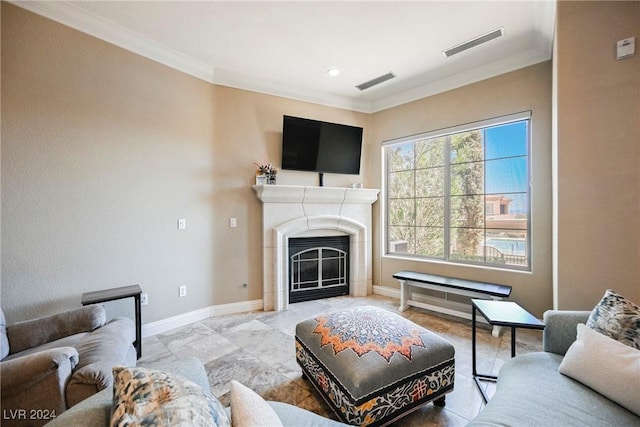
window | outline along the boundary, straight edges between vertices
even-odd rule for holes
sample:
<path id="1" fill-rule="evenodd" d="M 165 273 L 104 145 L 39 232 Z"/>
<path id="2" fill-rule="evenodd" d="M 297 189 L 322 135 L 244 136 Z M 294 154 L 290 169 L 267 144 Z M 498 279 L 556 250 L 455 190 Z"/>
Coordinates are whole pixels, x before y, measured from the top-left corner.
<path id="1" fill-rule="evenodd" d="M 468 264 L 487 265 L 526 270 L 530 269 L 530 195 L 529 174 L 530 112 L 526 112 L 386 142 L 382 145 L 385 168 L 385 190 L 386 254 L 421 259 L 437 259 Z"/>

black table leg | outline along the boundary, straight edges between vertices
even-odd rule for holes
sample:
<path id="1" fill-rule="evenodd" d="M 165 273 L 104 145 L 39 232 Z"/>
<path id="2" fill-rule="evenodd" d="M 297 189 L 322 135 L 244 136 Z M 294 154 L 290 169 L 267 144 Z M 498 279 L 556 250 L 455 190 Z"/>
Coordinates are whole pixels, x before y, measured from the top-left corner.
<path id="1" fill-rule="evenodd" d="M 141 359 L 142 350 L 141 327 L 141 297 L 139 293 L 138 295 L 134 296 L 135 301 L 136 335 L 136 340 L 135 345 L 136 349 L 137 359 Z"/>
<path id="2" fill-rule="evenodd" d="M 472 303 L 472 370 L 473 378 L 482 396 L 485 403 L 487 403 L 489 399 L 480 381 L 485 381 L 496 382 L 498 377 L 491 375 L 481 374 L 477 373 L 476 360 L 476 308 Z"/>
<path id="3" fill-rule="evenodd" d="M 477 374 L 476 367 L 476 308 L 473 304 L 472 307 L 472 373 L 474 378 L 475 378 Z"/>

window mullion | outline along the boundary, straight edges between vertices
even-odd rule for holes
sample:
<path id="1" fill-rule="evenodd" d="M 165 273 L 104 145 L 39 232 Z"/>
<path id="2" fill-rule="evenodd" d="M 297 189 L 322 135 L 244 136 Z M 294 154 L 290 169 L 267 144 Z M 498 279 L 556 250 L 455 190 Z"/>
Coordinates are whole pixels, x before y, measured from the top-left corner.
<path id="1" fill-rule="evenodd" d="M 417 184 L 417 149 L 415 141 L 413 147 L 413 217 L 413 222 L 412 226 L 413 230 L 413 241 L 414 255 L 417 251 L 418 246 L 417 227 L 417 190 L 416 192 Z"/>
<path id="2" fill-rule="evenodd" d="M 484 127 L 481 132 L 481 141 L 483 148 L 483 183 L 482 187 L 483 205 L 483 240 L 484 244 L 482 248 L 482 262 L 485 263 L 487 262 L 486 246 L 487 238 L 487 210 L 486 206 L 487 194 L 487 151 L 486 134 L 486 130 Z"/>
<path id="3" fill-rule="evenodd" d="M 450 260 L 450 221 L 451 211 L 450 213 L 451 181 L 450 175 L 451 167 L 450 163 L 451 155 L 451 137 L 447 135 L 445 140 L 444 167 L 444 186 L 443 190 L 444 206 L 444 260 Z"/>

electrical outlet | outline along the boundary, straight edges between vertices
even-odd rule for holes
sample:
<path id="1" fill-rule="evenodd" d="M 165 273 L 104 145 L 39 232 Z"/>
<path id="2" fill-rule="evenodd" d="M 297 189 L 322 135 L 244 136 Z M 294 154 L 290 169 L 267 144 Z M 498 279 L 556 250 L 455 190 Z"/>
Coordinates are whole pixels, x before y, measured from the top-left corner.
<path id="1" fill-rule="evenodd" d="M 140 299 L 141 305 L 148 305 L 148 293 L 142 293 Z"/>
<path id="2" fill-rule="evenodd" d="M 187 294 L 187 289 L 186 285 L 181 285 L 183 286 L 179 286 L 179 297 L 185 297 Z"/>

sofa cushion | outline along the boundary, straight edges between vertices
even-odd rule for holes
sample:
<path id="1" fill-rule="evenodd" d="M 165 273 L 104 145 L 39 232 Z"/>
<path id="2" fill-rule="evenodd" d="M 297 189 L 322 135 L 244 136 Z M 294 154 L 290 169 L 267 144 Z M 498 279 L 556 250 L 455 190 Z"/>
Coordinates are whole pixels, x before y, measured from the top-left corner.
<path id="1" fill-rule="evenodd" d="M 16 359 L 16 358 L 38 353 L 42 351 L 50 350 L 61 347 L 71 347 L 75 348 L 78 344 L 88 333 L 84 332 L 61 338 L 36 347 L 21 351 L 17 353 L 13 353 L 6 357 L 5 361 Z"/>
<path id="2" fill-rule="evenodd" d="M 301 408 L 296 406 L 280 402 L 268 401 L 267 403 L 276 413 L 281 422 L 285 426 L 323 427 L 346 427 L 348 425 L 319 415 L 310 411 Z"/>
<path id="3" fill-rule="evenodd" d="M 275 411 L 257 394 L 237 381 L 231 380 L 231 418 L 233 427 L 252 426 L 256 426 L 260 425 L 274 427 L 284 426 Z"/>
<path id="4" fill-rule="evenodd" d="M 559 367 L 559 372 L 577 380 L 640 416 L 640 366 L 640 350 L 625 345 L 579 323 L 577 327 L 577 340 L 571 345 Z"/>
<path id="5" fill-rule="evenodd" d="M 107 360 L 116 362 L 114 364 L 123 365 L 129 350 L 135 340 L 135 325 L 131 319 L 123 317 L 112 320 L 102 327 L 88 334 L 76 345 L 80 358 L 78 369 L 88 365 Z M 109 369 L 108 376 L 111 377 L 110 372 L 112 365 Z M 112 385 L 110 381 L 108 385 Z"/>
<path id="6" fill-rule="evenodd" d="M 562 355 L 543 352 L 537 352 L 520 355 L 507 361 L 499 371 L 496 392 L 478 416 L 468 424 L 469 427 L 486 426 L 509 426 L 528 427 L 551 426 L 588 426 L 611 427 L 638 425 L 639 419 L 636 415 L 581 383 L 559 373 L 558 368 L 562 360 Z"/>
<path id="7" fill-rule="evenodd" d="M 640 307 L 623 296 L 608 288 L 601 300 L 592 311 L 587 321 L 587 326 L 595 330 L 627 345 L 640 350 Z"/>
<path id="8" fill-rule="evenodd" d="M 7 326 L 7 331 L 12 353 L 16 353 L 45 344 L 52 341 L 75 334 L 92 331 L 104 325 L 106 317 L 104 308 L 100 305 L 90 305 L 64 312 L 31 320 L 15 323 Z"/>
<path id="9" fill-rule="evenodd" d="M 5 316 L 2 309 L 0 307 L 0 360 L 5 358 L 9 353 L 10 350 L 9 345 L 6 328 L 6 321 Z"/>
<path id="10" fill-rule="evenodd" d="M 143 425 L 184 427 L 197 426 L 229 426 L 230 422 L 224 408 L 218 400 L 195 383 L 177 374 L 143 368 L 136 368 L 114 367 L 113 372 L 114 379 L 113 396 L 113 404 L 111 422 L 111 426 L 126 426 Z"/>

